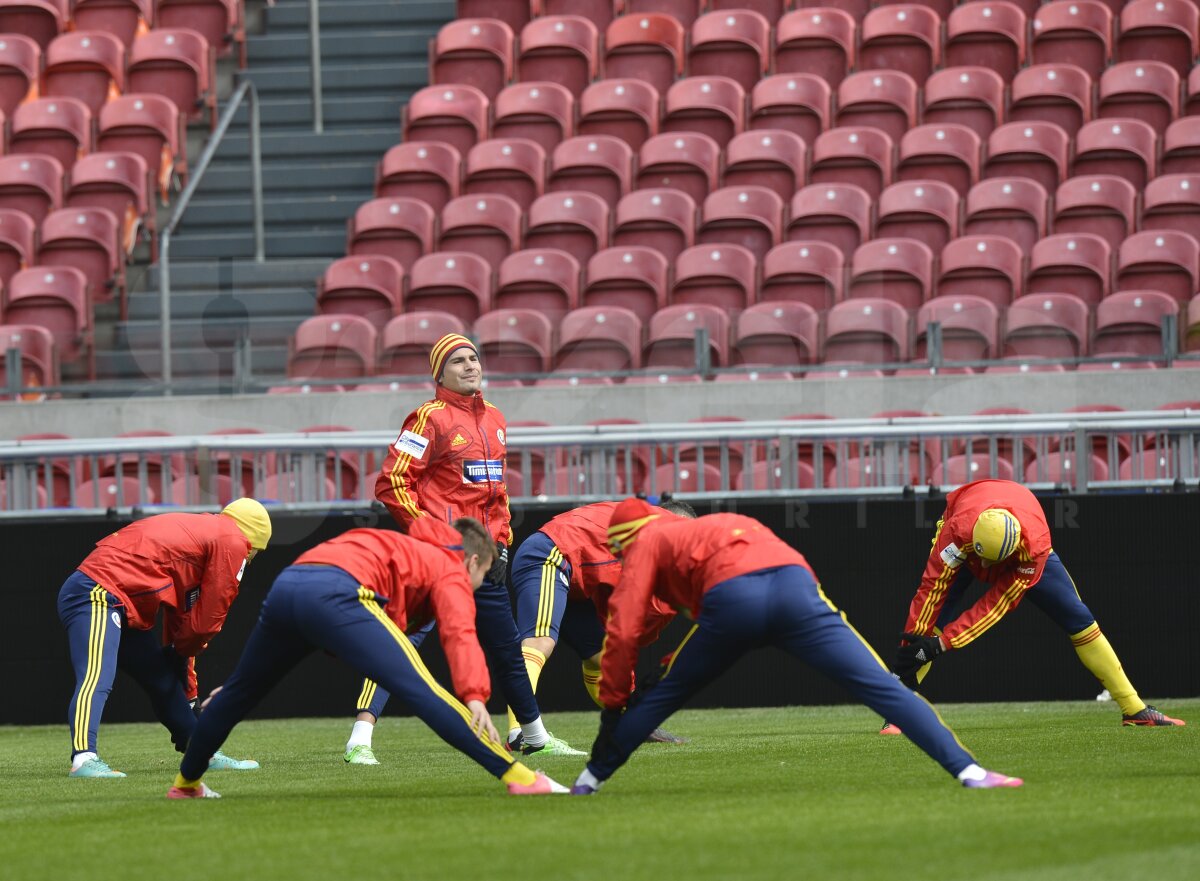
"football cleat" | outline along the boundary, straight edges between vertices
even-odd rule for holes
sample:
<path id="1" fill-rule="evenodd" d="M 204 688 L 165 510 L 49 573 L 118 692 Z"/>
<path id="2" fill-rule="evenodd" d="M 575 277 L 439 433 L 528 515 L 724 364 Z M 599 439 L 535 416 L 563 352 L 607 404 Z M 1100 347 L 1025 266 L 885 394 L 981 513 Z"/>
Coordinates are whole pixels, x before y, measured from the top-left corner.
<path id="1" fill-rule="evenodd" d="M 962 785 L 966 788 L 980 788 L 984 789 L 999 788 L 1015 788 L 1023 786 L 1023 779 L 1004 775 L 993 771 L 986 771 L 985 776 L 982 780 L 963 780 Z"/>
<path id="2" fill-rule="evenodd" d="M 172 786 L 167 793 L 167 799 L 221 798 L 220 794 L 208 787 L 205 783 L 201 782 L 197 787 L 186 787 Z"/>
<path id="3" fill-rule="evenodd" d="M 1147 705 L 1138 713 L 1130 715 L 1123 715 L 1121 726 L 1164 727 L 1176 726 L 1181 727 L 1186 725 L 1185 721 L 1167 716 L 1153 706 Z"/>
<path id="4" fill-rule="evenodd" d="M 523 734 L 519 728 L 514 732 L 510 732 L 509 736 L 505 744 L 505 749 L 511 753 L 521 750 L 524 744 Z"/>
<path id="5" fill-rule="evenodd" d="M 645 743 L 685 744 L 690 742 L 689 738 L 683 737 L 672 733 L 660 728 L 656 728 L 646 737 Z"/>
<path id="6" fill-rule="evenodd" d="M 597 793 L 597 789 L 586 784 L 575 783 L 571 788 L 569 793 L 572 795 L 593 795 Z"/>
<path id="7" fill-rule="evenodd" d="M 506 785 L 510 795 L 531 795 L 564 794 L 570 792 L 567 788 L 550 778 L 541 771 L 536 771 L 534 783 L 528 784 L 522 784 L 511 782 Z"/>
<path id="8" fill-rule="evenodd" d="M 126 778 L 125 773 L 111 769 L 109 765 L 99 758 L 92 758 L 69 772 L 69 776 L 75 778 Z"/>
<path id="9" fill-rule="evenodd" d="M 547 742 L 539 747 L 533 747 L 523 744 L 520 748 L 521 753 L 525 755 L 554 756 L 586 756 L 588 753 L 575 749 L 564 741 L 547 732 Z"/>
<path id="10" fill-rule="evenodd" d="M 892 723 L 885 721 L 879 732 L 882 735 L 902 735 L 902 731 L 899 727 Z"/>
<path id="11" fill-rule="evenodd" d="M 376 758 L 371 747 L 364 744 L 360 744 L 353 747 L 346 752 L 344 756 L 344 763 L 358 765 L 379 765 L 380 763 Z"/>
<path id="12" fill-rule="evenodd" d="M 242 771 L 255 770 L 260 768 L 259 762 L 252 760 L 239 760 L 229 757 L 218 750 L 211 758 L 209 762 L 209 771 L 224 770 L 231 770 Z"/>

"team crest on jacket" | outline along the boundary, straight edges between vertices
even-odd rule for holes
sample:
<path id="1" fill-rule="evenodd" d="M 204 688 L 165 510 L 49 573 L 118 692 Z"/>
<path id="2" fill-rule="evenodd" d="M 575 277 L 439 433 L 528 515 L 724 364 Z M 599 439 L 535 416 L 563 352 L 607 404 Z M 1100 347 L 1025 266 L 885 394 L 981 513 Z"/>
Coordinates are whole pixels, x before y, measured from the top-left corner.
<path id="1" fill-rule="evenodd" d="M 504 429 L 499 429 L 498 427 L 496 433 L 498 440 L 501 445 L 506 445 L 505 434 Z"/>

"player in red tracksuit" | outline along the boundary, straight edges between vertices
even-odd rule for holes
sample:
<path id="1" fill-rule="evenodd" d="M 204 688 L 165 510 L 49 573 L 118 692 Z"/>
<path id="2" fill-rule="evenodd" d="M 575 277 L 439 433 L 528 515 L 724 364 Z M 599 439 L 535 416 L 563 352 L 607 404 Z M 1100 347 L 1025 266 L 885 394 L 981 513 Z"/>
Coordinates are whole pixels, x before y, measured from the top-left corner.
<path id="1" fill-rule="evenodd" d="M 102 539 L 61 588 L 57 608 L 67 634 L 77 681 L 67 714 L 72 737 L 72 777 L 113 778 L 126 776 L 110 768 L 97 754 L 98 728 L 118 668 L 127 671 L 149 695 L 156 717 L 167 727 L 178 750 L 184 750 L 196 722 L 189 699 L 195 695 L 190 662 L 222 628 L 230 605 L 237 596 L 245 567 L 270 540 L 271 524 L 266 510 L 256 500 L 242 498 L 231 503 L 219 514 L 168 513 L 139 520 Z M 214 768 L 246 770 L 259 767 L 255 762 L 239 762 L 220 755 L 214 756 Z M 162 609 L 165 646 L 150 632 Z"/>
<path id="2" fill-rule="evenodd" d="M 602 608 L 606 606 L 608 595 L 621 576 L 621 565 L 608 550 L 606 532 L 616 502 L 607 501 L 585 505 L 557 515 L 522 543 L 513 558 L 511 569 L 515 611 L 526 666 L 535 694 L 543 666 L 562 637 L 581 658 L 584 684 L 593 700 L 599 705 L 600 656 L 604 635 Z M 651 604 L 654 621 L 647 624 L 645 641 L 648 645 L 675 616 L 674 610 L 657 602 Z M 686 503 L 670 500 L 654 510 L 694 518 L 696 512 Z M 659 729 L 651 734 L 652 741 L 678 743 L 686 741 Z M 519 723 L 509 710 L 510 737 Z"/>
<path id="3" fill-rule="evenodd" d="M 867 706 L 906 718 L 905 732 L 913 742 L 969 788 L 1018 787 L 1023 781 L 981 769 L 930 705 L 891 676 L 873 651 L 824 595 L 804 557 L 753 518 L 725 512 L 689 520 L 656 513 L 645 502 L 628 498 L 614 509 L 608 535 L 612 552 L 623 559 L 624 572 L 610 599 L 599 693 L 605 709 L 589 762 L 571 792 L 590 795 L 625 762 L 649 732 L 749 650 L 772 644 L 803 660 L 844 686 Z M 648 607 L 656 597 L 697 622 L 676 651 L 666 675 L 638 701 L 631 702 L 630 682 Z"/>
<path id="4" fill-rule="evenodd" d="M 207 701 L 168 798 L 218 797 L 201 780 L 209 759 L 233 729 L 289 670 L 316 648 L 327 650 L 365 675 L 378 680 L 440 736 L 506 783 L 513 794 L 545 794 L 566 789 L 512 760 L 491 723 L 485 704 L 490 692 L 490 676 L 476 637 L 473 595 L 493 562 L 495 548 L 490 535 L 477 521 L 462 517 L 449 526 L 431 518 L 420 518 L 407 535 L 380 529 L 353 529 L 304 553 L 276 579 L 263 605 L 259 619 L 233 674 Z M 432 677 L 404 632 L 436 618 L 458 701 Z"/>
<path id="5" fill-rule="evenodd" d="M 434 344 L 430 354 L 430 370 L 437 384 L 436 397 L 407 416 L 402 431 L 389 450 L 376 484 L 376 497 L 385 504 L 401 528 L 408 529 L 422 518 L 431 517 L 447 522 L 464 515 L 481 521 L 497 544 L 496 562 L 475 597 L 478 634 L 506 700 L 521 725 L 521 737 L 509 743 L 530 753 L 582 755 L 546 731 L 526 670 L 506 584 L 508 548 L 512 540 L 507 489 L 503 479 L 506 460 L 506 423 L 501 412 L 481 396 L 483 373 L 477 350 L 468 337 L 449 333 Z M 373 726 L 389 696 L 368 679 L 359 694 L 357 719 L 346 747 L 345 761 L 354 764 L 378 764 L 371 749 Z"/>
<path id="6" fill-rule="evenodd" d="M 918 590 L 911 602 L 902 645 L 892 669 L 913 689 L 924 679 L 931 661 L 949 651 L 965 648 L 1018 606 L 1026 596 L 1068 634 L 1082 663 L 1104 684 L 1121 708 L 1124 726 L 1169 726 L 1185 724 L 1145 705 L 1126 676 L 1119 661 L 1052 546 L 1049 528 L 1040 503 L 1026 487 L 1011 481 L 990 479 L 972 482 L 950 492 Z M 974 578 L 988 585 L 985 593 L 965 611 L 957 611 L 960 599 Z M 894 725 L 886 722 L 881 733 L 899 733 Z"/>

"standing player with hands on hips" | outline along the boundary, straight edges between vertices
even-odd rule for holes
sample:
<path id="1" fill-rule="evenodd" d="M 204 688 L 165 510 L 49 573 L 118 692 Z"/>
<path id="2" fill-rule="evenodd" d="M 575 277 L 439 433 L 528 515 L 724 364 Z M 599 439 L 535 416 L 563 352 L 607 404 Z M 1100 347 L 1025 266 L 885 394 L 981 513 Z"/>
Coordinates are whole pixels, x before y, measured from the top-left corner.
<path id="1" fill-rule="evenodd" d="M 58 596 L 58 614 L 66 630 L 77 682 L 67 712 L 72 741 L 71 778 L 119 778 L 127 776 L 110 768 L 98 755 L 97 740 L 101 717 L 118 669 L 130 674 L 150 698 L 156 718 L 167 728 L 178 751 L 184 751 L 197 723 L 192 707 L 196 688 L 191 661 L 222 628 L 248 564 L 267 546 L 273 529 L 266 509 L 254 499 L 242 498 L 227 505 L 220 514 L 165 513 L 136 521 L 101 540 L 63 585 Z M 235 760 L 216 752 L 207 766 L 213 770 L 250 770 L 258 768 L 257 762 Z M 164 613 L 164 646 L 151 631 L 161 608 Z"/>
<path id="2" fill-rule="evenodd" d="M 1081 662 L 1108 690 L 1121 709 L 1123 726 L 1152 727 L 1183 726 L 1185 722 L 1167 716 L 1141 700 L 1096 620 L 1082 600 L 1068 572 L 1052 547 L 1049 528 L 1039 501 L 1027 488 L 1013 481 L 991 479 L 972 482 L 950 493 L 918 590 L 911 603 L 902 643 L 892 670 L 913 690 L 925 677 L 933 660 L 948 652 L 964 648 L 1017 607 L 1026 596 L 1068 635 Z M 960 615 L 958 602 L 974 578 L 989 586 L 984 595 Z M 880 729 L 883 734 L 902 733 L 891 719 Z"/>
<path id="3" fill-rule="evenodd" d="M 512 540 L 508 495 L 504 480 L 506 453 L 506 423 L 502 413 L 482 397 L 483 372 L 477 349 L 467 337 L 449 333 L 436 342 L 430 352 L 431 373 L 437 384 L 436 396 L 409 414 L 396 441 L 391 445 L 376 484 L 376 497 L 384 503 L 402 529 L 409 530 L 417 520 L 429 517 L 449 523 L 462 516 L 478 519 L 496 542 L 496 561 L 475 596 L 477 633 L 520 728 L 508 746 L 545 755 L 584 755 L 546 731 L 527 672 L 506 583 L 508 548 Z M 387 700 L 388 694 L 368 678 L 359 694 L 357 718 L 346 746 L 345 761 L 352 764 L 378 764 L 372 749 L 373 728 Z"/>

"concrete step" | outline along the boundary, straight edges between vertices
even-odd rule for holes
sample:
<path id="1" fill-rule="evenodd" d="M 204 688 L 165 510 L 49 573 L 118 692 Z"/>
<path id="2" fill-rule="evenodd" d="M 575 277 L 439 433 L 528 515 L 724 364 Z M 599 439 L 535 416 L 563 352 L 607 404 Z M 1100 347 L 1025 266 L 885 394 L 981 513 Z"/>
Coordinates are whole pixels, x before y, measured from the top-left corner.
<path id="1" fill-rule="evenodd" d="M 327 98 L 341 94 L 352 96 L 373 92 L 396 93 L 416 91 L 428 84 L 428 67 L 425 59 L 397 60 L 376 62 L 357 60 L 322 64 L 322 89 Z M 267 99 L 279 95 L 292 95 L 311 94 L 311 82 L 308 64 L 299 65 L 257 67 L 238 73 L 239 77 L 251 77 L 262 98 Z"/>
<path id="2" fill-rule="evenodd" d="M 323 64 L 347 59 L 392 61 L 408 56 L 427 57 L 429 40 L 436 34 L 437 27 L 420 28 L 376 29 L 362 32 L 332 30 L 321 35 L 321 56 Z M 248 59 L 250 70 L 261 66 L 294 63 L 307 65 L 310 58 L 310 40 L 306 29 L 302 31 L 269 32 L 250 41 Z"/>
<path id="3" fill-rule="evenodd" d="M 250 315 L 257 319 L 272 319 L 311 315 L 314 311 L 316 279 L 329 263 L 322 261 L 319 268 L 301 284 L 272 288 L 248 289 L 235 283 L 230 292 L 222 295 L 215 290 L 180 290 L 173 287 L 171 298 L 172 321 L 199 321 L 211 315 L 222 321 L 240 315 Z M 131 321 L 157 321 L 160 314 L 160 298 L 157 288 L 152 288 L 128 298 L 128 313 Z"/>
<path id="4" fill-rule="evenodd" d="M 264 198 L 263 211 L 266 228 L 273 233 L 292 228 L 303 227 L 344 228 L 346 219 L 354 213 L 358 206 L 372 197 L 372 189 L 368 188 L 319 196 L 287 197 L 279 195 Z M 253 205 L 242 193 L 241 198 L 197 198 L 189 205 L 178 231 L 185 236 L 197 232 L 227 229 L 234 226 L 249 227 L 253 222 Z"/>
<path id="5" fill-rule="evenodd" d="M 352 30 L 400 29 L 429 26 L 435 27 L 455 18 L 455 3 L 451 0 L 391 0 L 385 3 L 378 0 L 340 0 L 336 3 L 322 3 L 320 9 L 320 29 L 323 36 L 339 31 Z M 308 31 L 308 2 L 281 2 L 266 11 L 266 31 L 273 34 L 294 30 Z"/>
<path id="6" fill-rule="evenodd" d="M 143 376 L 153 378 L 162 376 L 162 356 L 158 345 L 151 348 L 115 349 L 96 353 L 97 379 L 125 379 Z M 172 352 L 172 368 L 175 379 L 228 375 L 232 371 L 233 360 L 231 352 L 206 348 L 175 348 Z M 286 373 L 287 346 L 252 346 L 251 369 L 256 378 L 267 376 L 280 377 Z"/>
<path id="7" fill-rule="evenodd" d="M 340 130 L 316 134 L 310 131 L 290 132 L 265 131 L 261 133 L 261 149 L 264 163 L 280 160 L 310 160 L 316 158 L 341 161 L 352 160 L 373 166 L 388 148 L 400 141 L 400 131 L 398 118 L 395 126 Z M 249 161 L 249 133 L 227 133 L 214 158 Z"/>
<path id="8" fill-rule="evenodd" d="M 248 333 L 254 347 L 263 346 L 286 347 L 296 328 L 308 315 L 269 318 L 257 316 L 251 319 L 181 319 L 173 316 L 171 337 L 173 349 L 232 350 L 241 335 Z M 161 340 L 161 323 L 153 320 L 117 322 L 112 350 L 132 349 L 153 349 L 159 347 Z"/>
<path id="9" fill-rule="evenodd" d="M 412 92 L 406 90 L 371 96 L 358 96 L 338 95 L 335 100 L 329 100 L 328 95 L 323 103 L 324 124 L 327 128 L 338 126 L 361 128 L 394 126 L 399 139 L 400 108 L 410 100 Z M 312 110 L 311 93 L 305 89 L 299 97 L 275 98 L 260 103 L 260 125 L 264 128 L 312 128 Z M 249 123 L 249 109 L 244 103 L 234 115 L 233 129 L 244 129 Z"/>
<path id="10" fill-rule="evenodd" d="M 345 228 L 279 231 L 267 229 L 265 247 L 267 260 L 284 260 L 296 258 L 323 258 L 327 261 L 345 255 Z M 182 260 L 214 260 L 220 257 L 229 257 L 235 259 L 253 259 L 254 244 L 248 228 L 220 233 L 198 233 L 180 237 L 172 242 L 172 257 Z"/>
<path id="11" fill-rule="evenodd" d="M 374 184 L 375 167 L 358 162 L 332 162 L 321 159 L 266 163 L 262 169 L 264 196 L 278 193 L 298 196 L 308 192 L 350 191 L 371 192 Z M 251 175 L 248 161 L 215 161 L 207 170 L 198 192 L 209 198 L 214 198 L 221 194 L 233 194 L 245 198 L 251 185 Z"/>
<path id="12" fill-rule="evenodd" d="M 257 263 L 250 259 L 237 259 L 220 262 L 189 262 L 176 258 L 171 262 L 171 274 L 173 293 L 200 292 L 229 289 L 244 293 L 251 290 L 261 290 L 266 295 L 309 286 L 314 278 L 323 272 L 329 262 L 323 258 L 301 259 Z M 145 282 L 151 290 L 158 290 L 160 266 L 150 266 Z"/>

